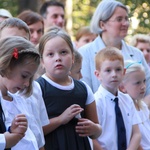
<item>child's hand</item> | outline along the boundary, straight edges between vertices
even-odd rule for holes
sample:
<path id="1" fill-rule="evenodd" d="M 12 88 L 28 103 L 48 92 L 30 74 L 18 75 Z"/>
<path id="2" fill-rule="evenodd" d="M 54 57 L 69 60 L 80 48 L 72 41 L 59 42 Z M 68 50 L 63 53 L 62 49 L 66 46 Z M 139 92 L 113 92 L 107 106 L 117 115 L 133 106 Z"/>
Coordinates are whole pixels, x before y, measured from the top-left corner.
<path id="1" fill-rule="evenodd" d="M 79 105 L 76 104 L 74 104 L 72 105 L 65 110 L 59 117 L 60 121 L 61 119 L 61 124 L 66 124 L 78 114 L 82 112 L 83 111 L 83 107 L 82 109 Z"/>
<path id="2" fill-rule="evenodd" d="M 83 137 L 87 136 L 91 136 L 95 134 L 96 134 L 97 130 L 96 131 L 97 126 L 96 128 L 97 125 L 91 121 L 87 119 L 83 118 L 82 118 L 80 119 L 79 119 L 76 127 L 76 131 L 79 135 L 79 136 Z"/>
<path id="3" fill-rule="evenodd" d="M 20 114 L 16 116 L 12 122 L 11 126 L 10 130 L 11 128 L 11 133 L 25 134 L 24 133 L 26 132 L 27 128 L 28 125 L 26 116 L 22 114 Z"/>

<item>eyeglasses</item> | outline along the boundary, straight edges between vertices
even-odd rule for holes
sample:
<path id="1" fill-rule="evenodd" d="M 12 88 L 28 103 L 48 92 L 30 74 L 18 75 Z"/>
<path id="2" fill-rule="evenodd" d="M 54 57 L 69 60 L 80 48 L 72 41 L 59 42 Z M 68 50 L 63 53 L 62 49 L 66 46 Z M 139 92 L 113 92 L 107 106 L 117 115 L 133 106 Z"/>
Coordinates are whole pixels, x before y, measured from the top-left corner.
<path id="1" fill-rule="evenodd" d="M 126 18 L 121 17 L 117 17 L 119 18 L 115 18 L 114 20 L 109 19 L 111 20 L 107 20 L 113 22 L 124 23 L 125 22 L 130 23 L 131 22 L 131 18 L 125 17 Z"/>

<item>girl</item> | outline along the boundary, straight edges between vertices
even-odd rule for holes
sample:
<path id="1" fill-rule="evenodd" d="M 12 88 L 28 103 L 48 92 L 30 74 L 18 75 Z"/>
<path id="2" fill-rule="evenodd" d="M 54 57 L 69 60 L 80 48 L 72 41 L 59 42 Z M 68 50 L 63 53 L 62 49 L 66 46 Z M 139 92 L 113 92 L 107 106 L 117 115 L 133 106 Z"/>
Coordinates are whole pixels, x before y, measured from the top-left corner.
<path id="1" fill-rule="evenodd" d="M 12 148 L 14 150 L 22 149 L 23 150 L 30 149 L 34 150 L 38 150 L 38 143 L 35 135 L 41 136 L 42 138 L 42 133 L 40 129 L 42 127 L 34 121 L 36 119 L 32 118 L 34 113 L 32 111 L 29 106 L 30 102 L 27 102 L 29 101 L 23 99 L 19 94 L 14 94 L 17 92 L 23 92 L 22 94 L 27 97 L 32 94 L 32 82 L 33 76 L 37 69 L 39 65 L 40 61 L 40 57 L 37 51 L 31 43 L 23 38 L 22 37 L 12 36 L 13 37 L 6 38 L 0 41 L 0 90 L 1 90 L 0 94 L 2 101 L 2 105 L 3 107 L 6 120 L 6 125 L 9 125 L 12 120 L 17 114 L 22 113 L 26 115 L 29 125 L 25 134 L 25 135 L 19 143 Z"/>
<path id="2" fill-rule="evenodd" d="M 132 61 L 126 61 L 125 64 L 125 69 L 126 69 L 124 78 L 120 86 L 120 90 L 125 93 L 128 93 L 131 97 L 132 98 L 135 105 L 135 107 L 140 118 L 139 125 L 142 137 L 141 140 L 141 146 L 143 150 L 147 150 L 150 149 L 150 118 L 149 120 L 150 113 L 148 107 L 150 108 L 150 104 L 146 104 L 143 100 L 146 88 L 145 82 L 146 82 L 145 76 L 145 72 L 144 68 L 141 63 Z"/>
<path id="3" fill-rule="evenodd" d="M 101 133 L 101 127 L 99 126 L 96 111 L 95 101 L 94 100 L 93 95 L 89 87 L 85 84 L 79 81 L 73 79 L 69 76 L 72 65 L 74 60 L 73 55 L 73 46 L 70 37 L 61 29 L 55 27 L 45 34 L 41 39 L 39 46 L 39 51 L 42 58 L 41 62 L 45 69 L 46 73 L 41 77 L 37 80 L 41 87 L 43 94 L 43 98 L 45 102 L 48 114 L 50 120 L 50 124 L 44 127 L 45 137 L 46 142 L 45 147 L 46 150 L 53 150 L 57 149 L 62 150 L 91 150 L 87 136 L 93 139 L 98 137 Z"/>

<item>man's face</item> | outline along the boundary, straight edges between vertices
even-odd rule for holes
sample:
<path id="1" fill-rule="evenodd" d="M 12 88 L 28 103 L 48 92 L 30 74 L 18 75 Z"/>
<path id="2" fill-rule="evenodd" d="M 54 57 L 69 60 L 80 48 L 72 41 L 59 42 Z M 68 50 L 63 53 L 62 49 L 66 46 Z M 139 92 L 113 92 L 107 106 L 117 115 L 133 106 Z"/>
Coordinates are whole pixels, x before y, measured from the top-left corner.
<path id="1" fill-rule="evenodd" d="M 63 28 L 65 23 L 64 15 L 64 11 L 62 7 L 56 6 L 49 6 L 47 9 L 47 14 L 45 19 L 44 17 L 44 23 L 45 29 L 50 27 L 53 26 L 57 26 Z"/>

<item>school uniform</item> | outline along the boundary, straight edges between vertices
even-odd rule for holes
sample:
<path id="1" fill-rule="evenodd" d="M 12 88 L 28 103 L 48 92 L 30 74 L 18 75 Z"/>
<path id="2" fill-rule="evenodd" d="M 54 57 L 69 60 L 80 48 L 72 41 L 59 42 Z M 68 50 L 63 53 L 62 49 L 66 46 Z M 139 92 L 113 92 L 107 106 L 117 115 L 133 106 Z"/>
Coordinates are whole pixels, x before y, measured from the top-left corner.
<path id="1" fill-rule="evenodd" d="M 139 114 L 140 120 L 139 127 L 141 134 L 142 138 L 141 136 L 141 143 L 140 143 L 143 149 L 144 150 L 150 150 L 150 112 L 147 105 L 146 106 L 145 102 L 142 101 L 142 106 L 143 106 L 142 110 L 141 108 L 139 112 L 137 109 L 138 116 Z"/>
<path id="2" fill-rule="evenodd" d="M 42 95 L 42 94 L 39 84 L 35 81 L 33 81 L 32 88 L 33 86 L 33 91 L 32 95 L 28 97 L 28 98 L 24 96 L 21 93 L 20 95 L 26 102 L 27 103 L 28 111 L 30 111 L 30 121 L 29 125 L 33 132 L 37 140 L 38 146 L 40 148 L 44 146 L 45 145 L 45 141 L 43 131 L 42 126 L 48 125 L 49 123 L 49 121 L 46 109 Z"/>
<path id="3" fill-rule="evenodd" d="M 6 145 L 6 142 L 4 134 L 0 134 L 0 150 L 4 150 Z"/>
<path id="4" fill-rule="evenodd" d="M 99 122 L 102 127 L 102 133 L 97 139 L 99 143 L 104 150 L 117 150 L 117 128 L 115 110 L 115 104 L 114 100 L 116 96 L 115 96 L 100 85 L 100 86 L 95 94 L 94 93 L 95 98 L 97 111 Z M 118 102 L 120 107 L 124 122 L 126 130 L 126 136 L 127 146 L 129 145 L 132 134 L 132 126 L 139 123 L 139 122 L 135 108 L 135 107 L 131 98 L 126 94 L 121 93 L 123 92 L 118 91 L 118 95 L 117 96 L 119 100 Z"/>
<path id="5" fill-rule="evenodd" d="M 64 112 L 67 108 L 73 104 L 77 104 L 81 106 L 83 108 L 94 101 L 94 97 L 90 88 L 85 84 L 80 81 L 75 80 L 70 77 L 72 81 L 72 83 L 71 84 L 67 86 L 63 86 L 56 83 L 49 79 L 46 75 L 41 75 L 43 76 L 38 79 L 37 80 L 39 84 L 40 84 L 43 95 L 43 97 L 46 107 L 49 118 L 50 119 L 58 116 Z M 53 131 L 46 135 L 45 138 L 46 143 L 45 146 L 45 150 L 57 150 L 55 149 L 64 150 L 91 150 L 91 147 L 89 141 L 87 137 L 80 137 L 75 131 L 75 127 L 77 124 L 77 118 L 73 118 L 71 121 L 66 124 L 60 126 Z M 81 113 L 81 116 L 84 117 L 84 113 Z"/>
<path id="6" fill-rule="evenodd" d="M 82 62 L 82 67 L 81 72 L 83 77 L 82 80 L 86 82 L 91 88 L 94 93 L 96 92 L 100 84 L 100 82 L 96 77 L 94 73 L 95 71 L 95 56 L 97 53 L 99 51 L 106 47 L 101 37 L 99 36 L 97 36 L 97 37 L 94 41 L 83 46 L 78 50 L 82 56 L 83 57 Z M 150 94 L 150 70 L 148 65 L 147 62 L 146 62 L 142 52 L 138 49 L 132 46 L 127 45 L 122 39 L 122 45 L 121 52 L 123 56 L 124 60 L 133 60 L 139 62 L 141 62 L 145 69 L 146 73 L 146 84 L 147 88 L 146 91 L 146 95 L 149 94 Z"/>

